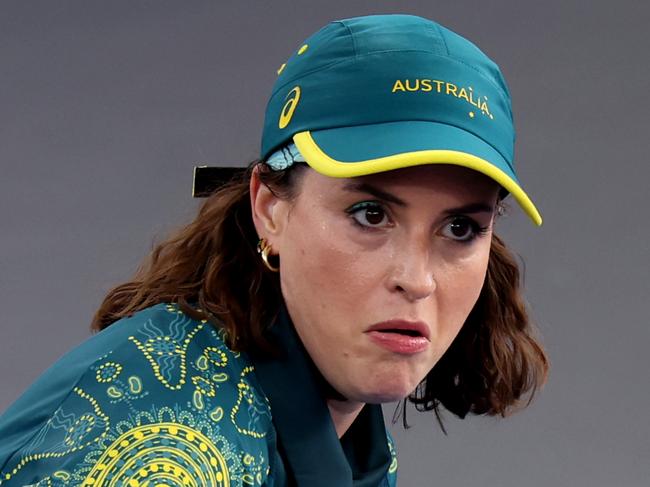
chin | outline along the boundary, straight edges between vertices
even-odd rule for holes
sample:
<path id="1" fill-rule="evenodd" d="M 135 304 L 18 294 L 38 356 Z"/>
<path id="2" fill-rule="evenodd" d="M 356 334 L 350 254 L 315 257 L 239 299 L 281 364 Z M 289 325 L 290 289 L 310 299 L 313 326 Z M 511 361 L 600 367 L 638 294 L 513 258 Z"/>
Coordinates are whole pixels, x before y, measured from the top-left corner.
<path id="1" fill-rule="evenodd" d="M 354 400 L 371 404 L 377 404 L 395 402 L 403 399 L 413 392 L 417 385 L 409 381 L 401 381 L 393 379 L 379 384 L 367 384 L 364 390 L 360 391 L 359 397 Z"/>

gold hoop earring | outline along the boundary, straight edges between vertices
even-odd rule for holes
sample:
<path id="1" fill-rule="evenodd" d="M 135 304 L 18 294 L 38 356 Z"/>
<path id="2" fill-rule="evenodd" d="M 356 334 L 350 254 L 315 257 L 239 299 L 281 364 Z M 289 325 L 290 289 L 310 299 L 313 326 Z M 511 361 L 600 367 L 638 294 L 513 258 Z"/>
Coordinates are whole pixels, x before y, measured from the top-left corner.
<path id="1" fill-rule="evenodd" d="M 266 267 L 270 270 L 274 272 L 278 272 L 280 268 L 272 265 L 269 260 L 269 256 L 271 249 L 271 245 L 267 242 L 265 238 L 260 238 L 257 245 L 257 251 L 261 256 L 263 262 Z"/>

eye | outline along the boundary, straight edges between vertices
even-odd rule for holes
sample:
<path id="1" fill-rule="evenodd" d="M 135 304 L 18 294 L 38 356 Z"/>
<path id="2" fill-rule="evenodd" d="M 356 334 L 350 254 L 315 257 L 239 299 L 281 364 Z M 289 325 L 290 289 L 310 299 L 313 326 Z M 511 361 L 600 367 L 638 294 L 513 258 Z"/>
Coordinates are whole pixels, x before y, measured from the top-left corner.
<path id="1" fill-rule="evenodd" d="M 386 212 L 382 206 L 376 203 L 370 202 L 363 202 L 352 206 L 351 208 L 347 210 L 356 223 L 363 227 L 376 228 L 387 226 L 390 222 L 390 221 Z"/>
<path id="2" fill-rule="evenodd" d="M 479 235 L 487 233 L 489 227 L 482 227 L 475 221 L 467 217 L 455 217 L 446 224 L 442 232 L 445 237 L 462 242 L 469 242 Z"/>

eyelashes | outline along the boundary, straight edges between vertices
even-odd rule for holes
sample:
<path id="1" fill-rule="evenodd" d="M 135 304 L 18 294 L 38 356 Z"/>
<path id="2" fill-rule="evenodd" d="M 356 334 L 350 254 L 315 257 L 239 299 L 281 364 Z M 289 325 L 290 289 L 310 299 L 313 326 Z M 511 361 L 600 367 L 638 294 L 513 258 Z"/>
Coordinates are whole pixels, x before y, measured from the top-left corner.
<path id="1" fill-rule="evenodd" d="M 346 212 L 352 220 L 355 225 L 363 231 L 370 232 L 393 227 L 394 223 L 390 217 L 389 213 L 381 203 L 374 201 L 364 201 L 355 204 L 348 208 Z M 461 243 L 469 243 L 478 238 L 485 235 L 489 232 L 490 226 L 482 226 L 474 219 L 466 215 L 450 215 L 446 220 L 438 233 L 448 239 Z"/>
<path id="2" fill-rule="evenodd" d="M 486 235 L 490 227 L 486 226 L 482 227 L 474 220 L 466 216 L 454 216 L 451 221 L 450 221 L 445 225 L 443 234 L 450 238 L 462 242 L 469 242 L 480 236 Z"/>
<path id="3" fill-rule="evenodd" d="M 387 226 L 390 222 L 389 218 L 387 213 L 381 204 L 374 202 L 367 201 L 355 204 L 346 211 L 357 224 L 364 228 L 381 228 Z"/>

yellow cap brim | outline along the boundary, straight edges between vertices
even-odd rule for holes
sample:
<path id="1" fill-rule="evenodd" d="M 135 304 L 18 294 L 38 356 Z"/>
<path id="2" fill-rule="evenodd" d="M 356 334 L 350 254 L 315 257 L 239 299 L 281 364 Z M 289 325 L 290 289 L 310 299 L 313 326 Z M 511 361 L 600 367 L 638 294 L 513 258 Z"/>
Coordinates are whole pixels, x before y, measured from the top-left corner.
<path id="1" fill-rule="evenodd" d="M 469 153 L 455 150 L 421 150 L 410 152 L 403 152 L 382 157 L 356 161 L 343 161 L 332 158 L 321 149 L 312 136 L 310 130 L 294 134 L 293 139 L 296 146 L 307 162 L 315 171 L 327 176 L 341 178 L 355 177 L 414 166 L 429 164 L 448 164 L 460 166 L 475 170 L 489 177 L 495 181 L 511 194 L 523 210 L 536 225 L 540 226 L 543 220 L 539 212 L 531 200 L 514 178 L 489 161 Z"/>

